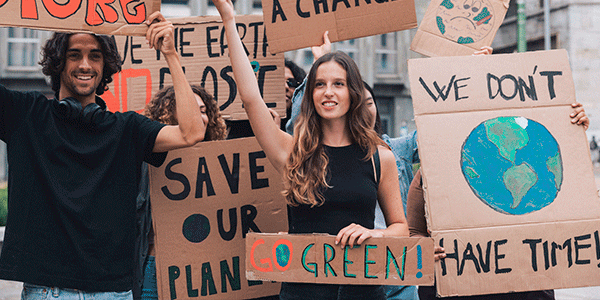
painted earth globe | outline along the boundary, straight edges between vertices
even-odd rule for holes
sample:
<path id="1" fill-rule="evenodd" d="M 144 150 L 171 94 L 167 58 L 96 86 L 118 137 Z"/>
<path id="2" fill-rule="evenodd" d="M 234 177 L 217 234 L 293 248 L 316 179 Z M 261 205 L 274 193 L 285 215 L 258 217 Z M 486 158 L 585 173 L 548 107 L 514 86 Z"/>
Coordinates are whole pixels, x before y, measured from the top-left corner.
<path id="1" fill-rule="evenodd" d="M 464 142 L 461 151 L 461 168 L 465 179 L 475 195 L 488 206 L 501 213 L 513 215 L 521 215 L 540 210 L 553 202 L 560 190 L 563 179 L 563 169 L 560 148 L 556 140 L 542 124 L 526 118 L 517 116 L 507 116 L 486 120 L 473 129 Z"/>

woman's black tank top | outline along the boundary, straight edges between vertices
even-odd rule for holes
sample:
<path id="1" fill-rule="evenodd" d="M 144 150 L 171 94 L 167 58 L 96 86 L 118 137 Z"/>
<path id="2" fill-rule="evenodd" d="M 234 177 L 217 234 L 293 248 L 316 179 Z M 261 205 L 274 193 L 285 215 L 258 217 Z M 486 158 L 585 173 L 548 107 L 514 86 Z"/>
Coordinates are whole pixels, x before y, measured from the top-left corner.
<path id="1" fill-rule="evenodd" d="M 368 229 L 374 229 L 374 214 L 377 198 L 377 189 L 378 185 L 375 179 L 373 164 L 371 159 L 365 160 L 367 152 L 356 144 L 342 147 L 334 147 L 324 146 L 329 160 L 327 176 L 327 182 L 332 187 L 326 188 L 323 193 L 325 200 L 322 206 L 309 207 L 311 205 L 288 206 L 289 233 L 327 233 L 336 236 L 340 230 L 352 223 L 359 224 Z"/>

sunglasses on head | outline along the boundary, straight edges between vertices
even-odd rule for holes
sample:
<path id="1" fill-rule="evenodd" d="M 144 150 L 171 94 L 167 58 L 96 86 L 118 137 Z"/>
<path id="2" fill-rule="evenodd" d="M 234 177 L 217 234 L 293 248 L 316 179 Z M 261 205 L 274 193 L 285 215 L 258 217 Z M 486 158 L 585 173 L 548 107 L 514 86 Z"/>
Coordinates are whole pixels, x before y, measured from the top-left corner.
<path id="1" fill-rule="evenodd" d="M 286 80 L 286 84 L 291 88 L 297 88 L 300 84 L 301 83 L 292 78 Z"/>

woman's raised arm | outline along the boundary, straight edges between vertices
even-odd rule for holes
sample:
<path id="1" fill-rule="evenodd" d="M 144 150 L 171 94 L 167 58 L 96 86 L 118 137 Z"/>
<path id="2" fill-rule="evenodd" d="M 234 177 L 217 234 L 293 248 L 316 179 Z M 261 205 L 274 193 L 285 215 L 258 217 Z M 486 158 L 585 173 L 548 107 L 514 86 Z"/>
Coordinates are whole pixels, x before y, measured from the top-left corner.
<path id="1" fill-rule="evenodd" d="M 277 170 L 281 173 L 291 152 L 293 140 L 290 135 L 282 131 L 276 126 L 270 113 L 261 96 L 256 77 L 245 52 L 236 27 L 235 18 L 235 11 L 231 0 L 212 0 L 221 16 L 225 30 L 228 44 L 229 54 L 234 76 L 240 96 L 242 100 L 254 133 L 259 143 L 270 161 Z"/>

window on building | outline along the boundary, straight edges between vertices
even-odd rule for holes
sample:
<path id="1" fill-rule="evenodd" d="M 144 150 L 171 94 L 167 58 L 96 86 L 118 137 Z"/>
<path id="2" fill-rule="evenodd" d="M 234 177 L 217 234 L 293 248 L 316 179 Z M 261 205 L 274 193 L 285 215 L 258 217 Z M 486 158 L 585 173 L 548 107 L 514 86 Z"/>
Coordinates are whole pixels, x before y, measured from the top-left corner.
<path id="1" fill-rule="evenodd" d="M 382 133 L 394 136 L 393 128 L 394 112 L 394 102 L 393 98 L 383 96 L 379 97 L 378 95 L 377 100 L 377 108 L 380 115 Z M 377 91 L 374 93 L 377 94 Z"/>
<path id="2" fill-rule="evenodd" d="M 312 51 L 308 50 L 306 51 L 304 51 L 304 55 L 303 64 L 306 68 L 307 65 L 309 69 L 311 65 L 312 66 L 314 58 Z"/>
<path id="3" fill-rule="evenodd" d="M 40 31 L 24 28 L 14 28 L 10 27 L 8 30 L 8 36 L 6 40 L 7 44 L 7 68 L 30 69 L 38 69 L 39 56 L 41 39 Z"/>
<path id="4" fill-rule="evenodd" d="M 397 60 L 396 33 L 389 33 L 378 36 L 380 41 L 377 45 L 375 50 L 376 56 L 377 73 L 382 74 L 395 74 L 397 71 Z"/>
<path id="5" fill-rule="evenodd" d="M 354 60 L 357 65 L 360 65 L 360 55 L 358 55 L 358 44 L 355 39 L 344 41 L 338 42 L 337 41 L 335 50 L 341 51 L 347 54 Z"/>

